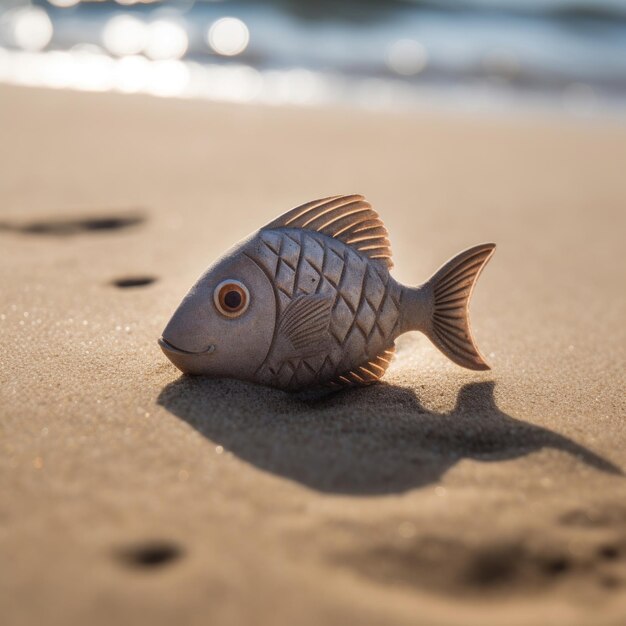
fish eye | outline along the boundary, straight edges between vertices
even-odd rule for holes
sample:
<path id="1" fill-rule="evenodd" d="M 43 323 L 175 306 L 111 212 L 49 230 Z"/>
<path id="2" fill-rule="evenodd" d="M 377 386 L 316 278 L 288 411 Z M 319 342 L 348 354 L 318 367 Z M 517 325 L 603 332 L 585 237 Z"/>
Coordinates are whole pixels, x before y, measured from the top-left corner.
<path id="1" fill-rule="evenodd" d="M 238 317 L 245 312 L 249 304 L 250 297 L 248 290 L 244 284 L 234 279 L 227 279 L 218 284 L 214 291 L 214 303 L 219 312 L 223 315 L 230 318 Z"/>

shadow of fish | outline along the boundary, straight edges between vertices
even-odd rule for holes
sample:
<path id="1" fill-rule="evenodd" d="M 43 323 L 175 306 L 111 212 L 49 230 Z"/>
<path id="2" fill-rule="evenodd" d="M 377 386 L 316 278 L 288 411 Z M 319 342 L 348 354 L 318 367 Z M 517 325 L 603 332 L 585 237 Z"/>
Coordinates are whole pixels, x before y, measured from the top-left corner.
<path id="1" fill-rule="evenodd" d="M 347 386 L 371 384 L 382 378 L 393 356 L 395 339 L 405 331 L 420 330 L 451 360 L 464 367 L 477 370 L 489 369 L 472 338 L 468 315 L 468 305 L 476 279 L 496 248 L 490 242 L 465 250 L 442 266 L 427 282 L 416 288 L 404 286 L 391 277 L 392 257 L 387 231 L 381 219 L 362 195 L 323 198 L 292 209 L 235 246 L 205 272 L 183 300 L 158 341 L 165 354 L 181 371 L 191 374 L 243 379 L 289 390 L 325 385 Z"/>

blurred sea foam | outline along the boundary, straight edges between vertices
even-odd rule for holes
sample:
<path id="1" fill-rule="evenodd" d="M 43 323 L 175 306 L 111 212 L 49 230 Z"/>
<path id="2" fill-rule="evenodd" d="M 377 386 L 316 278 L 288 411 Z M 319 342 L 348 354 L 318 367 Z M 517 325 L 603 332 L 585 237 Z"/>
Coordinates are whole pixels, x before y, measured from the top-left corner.
<path id="1" fill-rule="evenodd" d="M 368 108 L 396 108 L 435 104 L 449 108 L 538 107 L 585 113 L 626 112 L 626 0 L 404 0 L 297 1 L 175 0 L 164 2 L 142 0 L 0 0 L 0 82 L 15 84 L 95 91 L 112 91 L 225 101 L 302 105 L 346 103 Z"/>

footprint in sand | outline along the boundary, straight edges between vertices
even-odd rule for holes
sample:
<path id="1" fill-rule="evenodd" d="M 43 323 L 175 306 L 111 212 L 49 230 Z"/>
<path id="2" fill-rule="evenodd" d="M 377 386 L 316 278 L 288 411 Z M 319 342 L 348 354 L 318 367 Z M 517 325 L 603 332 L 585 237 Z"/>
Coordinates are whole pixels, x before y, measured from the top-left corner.
<path id="1" fill-rule="evenodd" d="M 36 220 L 25 222 L 20 221 L 10 222 L 0 222 L 0 231 L 15 233 L 23 235 L 44 236 L 73 236 L 82 234 L 124 230 L 144 223 L 146 219 L 144 212 L 139 210 L 129 210 L 122 212 L 80 217 L 53 217 L 49 219 Z"/>
<path id="2" fill-rule="evenodd" d="M 183 549 L 174 543 L 169 541 L 147 541 L 125 547 L 116 551 L 116 556 L 119 561 L 129 567 L 140 569 L 153 569 L 162 567 L 179 559 L 183 556 Z"/>
<path id="3" fill-rule="evenodd" d="M 143 287 L 148 286 L 156 282 L 157 278 L 152 276 L 143 276 L 139 275 L 137 276 L 132 276 L 122 277 L 112 280 L 110 284 L 115 287 L 123 289 Z"/>

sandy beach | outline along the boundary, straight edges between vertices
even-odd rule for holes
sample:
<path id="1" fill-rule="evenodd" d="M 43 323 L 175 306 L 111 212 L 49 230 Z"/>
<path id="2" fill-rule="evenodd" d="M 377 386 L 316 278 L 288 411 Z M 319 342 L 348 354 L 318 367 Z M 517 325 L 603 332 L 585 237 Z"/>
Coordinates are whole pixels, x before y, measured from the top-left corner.
<path id="1" fill-rule="evenodd" d="M 517 117 L 222 105 L 145 97 L 0 87 L 0 442 L 0 622 L 8 626 L 101 624 L 342 625 L 619 626 L 626 616 L 626 330 L 624 235 L 626 224 L 626 126 L 615 122 L 521 115 Z M 397 280 L 417 286 L 457 251 L 484 241 L 496 241 L 499 249 L 481 276 L 472 302 L 472 328 L 493 370 L 473 373 L 451 364 L 420 334 L 405 335 L 397 344 L 397 357 L 382 384 L 323 397 L 296 396 L 240 382 L 181 377 L 155 341 L 183 295 L 208 265 L 230 245 L 289 208 L 311 199 L 341 193 L 363 193 L 380 213 L 391 235 Z"/>

